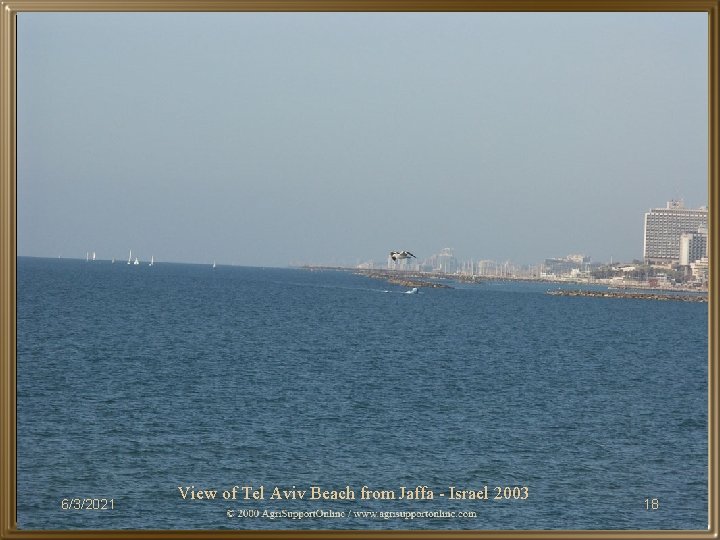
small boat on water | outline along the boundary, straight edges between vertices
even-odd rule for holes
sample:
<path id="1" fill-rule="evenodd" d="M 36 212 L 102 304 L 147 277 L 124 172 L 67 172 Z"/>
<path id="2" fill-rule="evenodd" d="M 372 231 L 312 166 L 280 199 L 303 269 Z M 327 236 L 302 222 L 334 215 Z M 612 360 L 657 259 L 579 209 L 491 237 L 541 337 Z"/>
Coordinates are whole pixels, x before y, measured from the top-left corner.
<path id="1" fill-rule="evenodd" d="M 414 287 L 410 290 L 405 292 L 405 294 L 418 294 L 419 291 L 417 287 Z"/>
<path id="2" fill-rule="evenodd" d="M 137 257 L 136 257 L 133 263 L 135 265 L 139 265 L 140 263 Z"/>
<path id="3" fill-rule="evenodd" d="M 128 265 L 132 264 L 132 251 L 130 250 L 129 258 L 127 263 Z"/>
<path id="4" fill-rule="evenodd" d="M 154 264 L 154 257 L 155 256 L 151 255 L 151 262 L 150 260 L 149 266 L 153 266 Z"/>
<path id="5" fill-rule="evenodd" d="M 213 269 L 216 268 L 216 264 L 214 260 L 213 263 L 212 267 Z"/>

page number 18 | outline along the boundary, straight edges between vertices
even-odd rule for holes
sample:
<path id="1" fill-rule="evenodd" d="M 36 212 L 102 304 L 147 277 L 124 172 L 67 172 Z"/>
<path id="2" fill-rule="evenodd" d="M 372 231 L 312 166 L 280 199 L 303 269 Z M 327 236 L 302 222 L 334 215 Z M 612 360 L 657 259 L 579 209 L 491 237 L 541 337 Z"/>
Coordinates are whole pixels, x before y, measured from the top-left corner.
<path id="1" fill-rule="evenodd" d="M 651 498 L 646 498 L 644 502 L 645 502 L 646 511 L 647 510 L 658 510 L 659 506 L 659 499 L 655 498 L 649 499 Z"/>

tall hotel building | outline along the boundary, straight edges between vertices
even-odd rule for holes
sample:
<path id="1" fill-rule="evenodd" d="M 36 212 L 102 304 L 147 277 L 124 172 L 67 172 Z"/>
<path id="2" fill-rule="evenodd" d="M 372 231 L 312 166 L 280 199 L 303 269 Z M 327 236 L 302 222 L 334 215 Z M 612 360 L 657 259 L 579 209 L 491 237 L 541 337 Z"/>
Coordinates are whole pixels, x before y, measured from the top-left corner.
<path id="1" fill-rule="evenodd" d="M 660 208 L 652 209 L 645 214 L 644 237 L 644 256 L 645 262 L 650 264 L 657 263 L 661 264 L 678 263 L 681 258 L 681 237 L 688 234 L 697 233 L 699 229 L 707 229 L 708 215 L 708 208 L 691 209 L 685 208 L 682 201 L 668 201 L 666 208 Z"/>

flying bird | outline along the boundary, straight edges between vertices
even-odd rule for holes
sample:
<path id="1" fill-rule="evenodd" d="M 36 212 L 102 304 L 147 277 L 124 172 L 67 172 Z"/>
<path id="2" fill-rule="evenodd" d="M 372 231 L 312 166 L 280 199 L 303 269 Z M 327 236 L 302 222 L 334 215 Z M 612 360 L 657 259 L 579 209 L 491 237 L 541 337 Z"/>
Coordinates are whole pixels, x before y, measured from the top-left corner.
<path id="1" fill-rule="evenodd" d="M 403 251 L 399 252 L 395 251 L 391 251 L 390 253 L 390 257 L 391 257 L 393 261 L 410 258 L 410 257 L 417 258 L 413 254 L 407 251 Z"/>

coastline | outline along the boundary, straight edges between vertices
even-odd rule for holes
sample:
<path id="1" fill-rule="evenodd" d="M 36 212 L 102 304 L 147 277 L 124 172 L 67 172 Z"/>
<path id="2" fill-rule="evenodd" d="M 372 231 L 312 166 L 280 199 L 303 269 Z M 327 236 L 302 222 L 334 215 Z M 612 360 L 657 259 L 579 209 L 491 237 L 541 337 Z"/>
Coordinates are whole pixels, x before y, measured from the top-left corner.
<path id="1" fill-rule="evenodd" d="M 707 300 L 708 290 L 704 289 L 678 286 L 674 287 L 667 287 L 651 286 L 645 283 L 619 283 L 608 280 L 551 279 L 545 277 L 491 276 L 484 276 L 461 274 L 449 274 L 441 272 L 423 272 L 411 270 L 373 269 L 306 265 L 299 268 L 311 271 L 343 271 L 365 276 L 374 279 L 382 280 L 392 284 L 410 287 L 453 288 L 453 286 L 439 281 L 477 284 L 500 281 L 511 282 L 544 283 L 555 285 L 580 285 L 600 287 L 607 287 L 607 290 L 591 291 L 578 291 L 562 290 L 562 296 L 569 296 L 643 298 L 669 299 L 676 300 L 678 296 L 688 296 L 696 302 L 702 300 L 695 300 L 696 296 Z M 687 295 L 681 295 L 677 293 L 692 293 Z M 548 291 L 548 293 L 557 293 L 557 291 Z"/>

